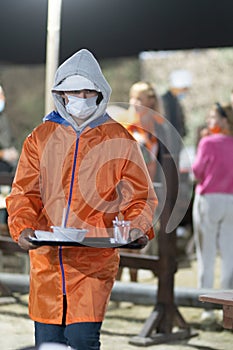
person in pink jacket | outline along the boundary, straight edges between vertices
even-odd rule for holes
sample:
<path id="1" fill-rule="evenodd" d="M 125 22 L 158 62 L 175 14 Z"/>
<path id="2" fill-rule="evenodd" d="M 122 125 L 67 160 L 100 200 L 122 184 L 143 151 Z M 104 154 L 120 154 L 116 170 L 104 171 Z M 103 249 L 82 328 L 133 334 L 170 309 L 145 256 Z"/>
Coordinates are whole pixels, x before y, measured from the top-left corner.
<path id="1" fill-rule="evenodd" d="M 233 246 L 232 242 L 233 238 L 233 111 L 231 105 L 222 106 L 217 102 L 210 110 L 207 122 L 210 135 L 202 137 L 198 145 L 196 157 L 193 164 L 193 171 L 197 182 L 195 192 L 195 197 L 193 209 L 194 236 L 195 240 L 198 266 L 198 286 L 201 288 L 214 288 L 214 281 L 215 261 L 218 251 L 221 258 L 221 289 L 233 289 Z M 202 319 L 212 318 L 215 315 L 211 312 L 203 312 Z"/>

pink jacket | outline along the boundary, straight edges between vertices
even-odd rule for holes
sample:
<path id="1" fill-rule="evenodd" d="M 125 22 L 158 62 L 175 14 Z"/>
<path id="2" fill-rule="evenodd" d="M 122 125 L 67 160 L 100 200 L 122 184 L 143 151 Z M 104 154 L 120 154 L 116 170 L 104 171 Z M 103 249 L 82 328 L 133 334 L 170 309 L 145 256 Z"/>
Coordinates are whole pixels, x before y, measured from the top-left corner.
<path id="1" fill-rule="evenodd" d="M 193 171 L 198 183 L 196 187 L 196 192 L 200 194 L 211 193 L 226 193 L 233 194 L 233 137 L 221 134 L 215 134 L 213 135 L 207 136 L 202 139 L 201 140 L 198 146 L 197 153 L 193 166 Z"/>

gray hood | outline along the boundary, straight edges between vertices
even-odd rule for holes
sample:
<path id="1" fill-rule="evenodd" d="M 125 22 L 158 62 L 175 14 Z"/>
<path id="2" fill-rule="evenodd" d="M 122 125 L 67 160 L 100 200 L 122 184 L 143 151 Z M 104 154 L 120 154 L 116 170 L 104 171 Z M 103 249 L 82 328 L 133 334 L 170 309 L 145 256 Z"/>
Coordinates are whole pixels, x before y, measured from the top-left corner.
<path id="1" fill-rule="evenodd" d="M 105 113 L 110 98 L 111 92 L 111 88 L 105 78 L 97 61 L 91 52 L 86 49 L 82 49 L 73 55 L 62 64 L 58 68 L 55 75 L 55 83 L 52 90 L 53 97 L 56 108 L 59 114 L 71 124 L 77 130 L 82 129 L 88 124 L 92 121 Z M 86 121 L 79 127 L 72 118 L 66 110 L 63 99 L 59 94 L 55 93 L 54 90 L 59 89 L 59 85 L 62 81 L 68 77 L 76 74 L 84 77 L 90 80 L 96 86 L 96 90 L 101 91 L 103 98 L 98 107 L 95 113 Z"/>

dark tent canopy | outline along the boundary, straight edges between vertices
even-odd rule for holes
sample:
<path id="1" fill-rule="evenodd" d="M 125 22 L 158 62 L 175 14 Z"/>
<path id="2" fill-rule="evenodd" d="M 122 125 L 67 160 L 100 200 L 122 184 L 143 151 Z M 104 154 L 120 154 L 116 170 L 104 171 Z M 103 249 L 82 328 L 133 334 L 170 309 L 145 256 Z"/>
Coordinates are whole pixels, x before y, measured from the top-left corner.
<path id="1" fill-rule="evenodd" d="M 62 61 L 77 50 L 83 47 L 90 49 L 99 58 L 105 58 L 136 55 L 141 51 L 149 50 L 189 49 L 196 48 L 226 47 L 233 46 L 233 22 L 232 18 L 233 10 L 233 2 L 229 0 L 214 1 L 209 0 L 72 0 L 63 0 L 62 9 L 60 53 L 60 60 Z M 47 0 L 1 0 L 0 13 L 0 29 L 1 37 L 0 62 L 25 63 L 45 63 L 46 51 Z"/>

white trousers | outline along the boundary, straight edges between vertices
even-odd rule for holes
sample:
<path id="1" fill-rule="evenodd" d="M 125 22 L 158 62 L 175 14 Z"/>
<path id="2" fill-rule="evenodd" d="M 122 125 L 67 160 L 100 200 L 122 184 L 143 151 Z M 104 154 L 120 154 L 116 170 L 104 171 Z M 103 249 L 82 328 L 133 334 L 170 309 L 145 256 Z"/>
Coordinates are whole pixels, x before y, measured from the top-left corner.
<path id="1" fill-rule="evenodd" d="M 220 289 L 233 289 L 233 195 L 225 194 L 208 194 L 202 195 L 196 194 L 195 197 L 193 207 L 193 219 L 194 237 L 196 249 L 198 268 L 198 288 L 213 288 L 214 284 L 214 277 L 216 256 L 219 252 L 221 259 Z"/>

